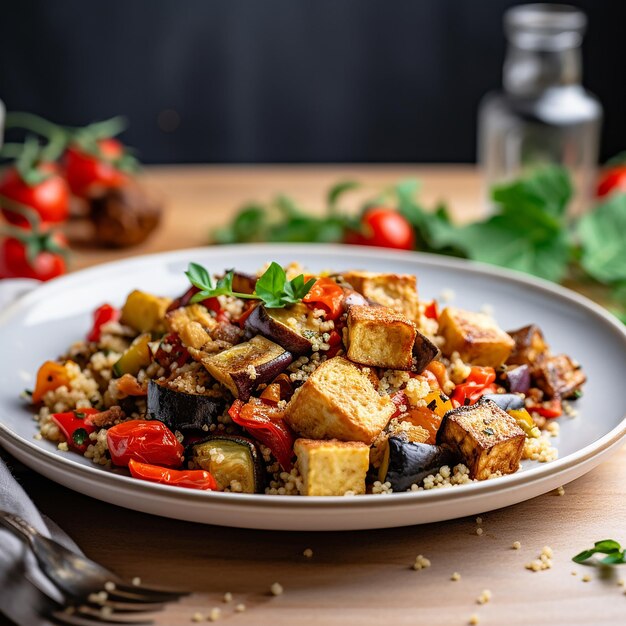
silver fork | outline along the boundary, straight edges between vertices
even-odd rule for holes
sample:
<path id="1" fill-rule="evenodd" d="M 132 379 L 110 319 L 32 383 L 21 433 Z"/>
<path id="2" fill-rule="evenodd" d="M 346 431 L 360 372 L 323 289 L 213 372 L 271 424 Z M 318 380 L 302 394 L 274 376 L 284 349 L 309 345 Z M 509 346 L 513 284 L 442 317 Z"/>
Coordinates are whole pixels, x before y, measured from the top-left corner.
<path id="1" fill-rule="evenodd" d="M 165 602 L 172 602 L 187 594 L 168 590 L 150 588 L 128 584 L 115 574 L 91 560 L 70 550 L 61 544 L 44 536 L 21 517 L 0 510 L 0 524 L 12 532 L 30 547 L 43 573 L 64 595 L 76 615 L 93 618 L 97 620 L 121 623 L 146 623 L 145 618 L 137 614 L 133 616 L 132 612 L 153 612 L 162 609 Z M 71 612 L 63 612 L 63 619 L 72 617 Z M 144 622 L 136 621 L 143 618 Z"/>

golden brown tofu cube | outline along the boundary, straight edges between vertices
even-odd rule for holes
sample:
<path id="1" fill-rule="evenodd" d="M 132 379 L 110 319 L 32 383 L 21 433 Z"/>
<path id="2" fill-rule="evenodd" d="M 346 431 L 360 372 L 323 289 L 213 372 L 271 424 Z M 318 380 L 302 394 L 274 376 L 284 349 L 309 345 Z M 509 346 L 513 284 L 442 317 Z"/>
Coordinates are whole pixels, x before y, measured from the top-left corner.
<path id="1" fill-rule="evenodd" d="M 121 310 L 121 323 L 129 326 L 142 333 L 147 332 L 158 332 L 164 330 L 165 326 L 164 321 L 164 317 L 167 309 L 172 300 L 168 298 L 159 297 L 149 293 L 137 290 L 133 290 L 128 296 L 126 301 Z"/>
<path id="2" fill-rule="evenodd" d="M 442 312 L 439 321 L 439 334 L 444 337 L 445 343 L 442 349 L 445 355 L 450 356 L 454 351 L 458 352 L 462 360 L 474 365 L 498 367 L 506 361 L 514 346 L 514 341 L 507 333 L 500 329 L 494 320 L 488 315 L 463 310 L 447 306 Z"/>
<path id="3" fill-rule="evenodd" d="M 206 307 L 199 304 L 193 304 L 188 306 L 178 308 L 166 314 L 165 319 L 166 325 L 169 331 L 178 334 L 185 346 L 199 349 L 211 340 L 209 333 L 216 328 L 218 323 L 210 314 Z"/>
<path id="4" fill-rule="evenodd" d="M 444 417 L 437 435 L 437 443 L 449 445 L 458 452 L 469 469 L 471 477 L 480 480 L 485 480 L 495 473 L 508 474 L 517 471 L 522 454 L 526 436 L 514 419 L 490 400 L 484 400 L 472 406 L 460 407 L 448 412 Z"/>
<path id="5" fill-rule="evenodd" d="M 575 391 L 579 390 L 586 381 L 586 377 L 579 364 L 575 362 L 567 355 L 563 354 L 543 359 L 540 364 L 533 369 L 533 376 L 535 377 L 536 385 L 550 398 L 566 398 L 572 395 Z"/>
<path id="6" fill-rule="evenodd" d="M 348 309 L 347 324 L 348 331 L 347 340 L 347 356 L 351 361 L 365 365 L 396 370 L 411 370 L 413 363 L 413 348 L 417 332 L 415 325 L 403 315 L 385 307 L 377 307 L 357 305 L 350 305 Z"/>
<path id="7" fill-rule="evenodd" d="M 296 392 L 286 408 L 285 419 L 292 428 L 303 437 L 314 439 L 337 439 L 343 441 L 360 441 L 369 445 L 387 424 L 395 410 L 395 406 L 388 396 L 379 395 L 373 381 L 376 377 L 373 372 L 364 371 L 343 357 L 335 357 L 322 363 Z"/>
<path id="8" fill-rule="evenodd" d="M 363 443 L 332 440 L 323 441 L 299 438 L 295 441 L 294 450 L 297 457 L 297 463 L 302 479 L 301 495 L 320 496 L 342 496 L 349 492 L 356 494 L 364 494 L 366 485 L 365 481 L 369 465 L 369 447 Z"/>
<path id="9" fill-rule="evenodd" d="M 410 320 L 419 325 L 420 315 L 416 276 L 407 274 L 377 273 L 361 271 L 351 271 L 343 274 L 343 278 L 358 292 L 370 300 L 404 314 Z"/>
<path id="10" fill-rule="evenodd" d="M 533 324 L 526 326 L 515 331 L 507 332 L 514 342 L 514 347 L 507 360 L 507 364 L 530 365 L 535 365 L 549 354 L 549 348 L 539 327 Z"/>

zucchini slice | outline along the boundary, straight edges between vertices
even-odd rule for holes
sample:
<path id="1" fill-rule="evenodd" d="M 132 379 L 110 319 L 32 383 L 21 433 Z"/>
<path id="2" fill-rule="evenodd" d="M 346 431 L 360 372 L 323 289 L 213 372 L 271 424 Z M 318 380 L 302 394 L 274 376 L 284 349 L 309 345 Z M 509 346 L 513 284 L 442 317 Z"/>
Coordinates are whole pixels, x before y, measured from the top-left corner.
<path id="1" fill-rule="evenodd" d="M 126 374 L 136 375 L 140 369 L 146 367 L 151 363 L 152 357 L 150 347 L 151 337 L 150 333 L 144 333 L 136 338 L 113 366 L 112 371 L 114 377 L 118 378 Z"/>
<path id="2" fill-rule="evenodd" d="M 260 455 L 254 442 L 248 438 L 232 435 L 213 435 L 187 447 L 187 460 L 194 467 L 200 468 L 210 472 L 219 484 L 221 489 L 230 488 L 234 491 L 239 491 L 238 486 L 243 493 L 262 493 L 264 486 L 264 475 Z"/>

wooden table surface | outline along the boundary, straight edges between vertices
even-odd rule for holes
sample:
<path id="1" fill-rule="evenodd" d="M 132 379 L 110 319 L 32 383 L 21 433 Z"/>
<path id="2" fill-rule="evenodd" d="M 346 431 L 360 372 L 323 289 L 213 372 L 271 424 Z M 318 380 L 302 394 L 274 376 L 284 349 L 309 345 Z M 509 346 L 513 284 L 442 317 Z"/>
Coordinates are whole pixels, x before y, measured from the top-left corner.
<path id="1" fill-rule="evenodd" d="M 150 516 L 116 507 L 67 490 L 25 469 L 19 477 L 40 509 L 64 528 L 89 555 L 125 577 L 140 576 L 144 582 L 193 589 L 195 593 L 159 616 L 157 624 L 188 625 L 197 611 L 206 616 L 213 606 L 222 609 L 220 621 L 235 625 L 382 624 L 464 625 L 476 613 L 481 625 L 616 625 L 625 623 L 626 589 L 617 579 L 626 577 L 626 566 L 605 571 L 573 564 L 570 557 L 599 539 L 612 538 L 626 542 L 626 447 L 600 467 L 566 487 L 564 496 L 549 494 L 515 506 L 482 514 L 483 535 L 478 536 L 474 518 L 398 529 L 332 533 L 251 531 L 199 525 Z M 481 182 L 472 167 L 343 166 L 229 167 L 153 167 L 146 175 L 148 184 L 168 200 L 165 223 L 147 244 L 127 251 L 95 251 L 75 255 L 74 269 L 126 256 L 171 249 L 204 245 L 210 229 L 225 222 L 243 202 L 254 199 L 265 200 L 281 190 L 315 209 L 321 207 L 324 189 L 337 180 L 357 178 L 374 191 L 403 177 L 415 176 L 423 182 L 423 198 L 428 206 L 441 197 L 450 200 L 460 218 L 480 214 Z M 523 568 L 548 544 L 554 551 L 553 569 L 534 573 Z M 419 553 L 431 559 L 432 567 L 418 572 L 410 568 Z M 274 581 L 282 584 L 285 593 L 274 598 L 268 591 Z M 486 588 L 493 593 L 490 603 L 477 605 L 477 598 Z M 221 602 L 225 591 L 234 594 L 232 603 Z M 306 547 L 313 550 L 312 559 L 302 556 Z M 245 612 L 234 611 L 238 603 L 246 604 Z M 521 541 L 521 550 L 512 550 L 513 541 Z M 462 575 L 459 581 L 450 580 L 454 571 Z"/>

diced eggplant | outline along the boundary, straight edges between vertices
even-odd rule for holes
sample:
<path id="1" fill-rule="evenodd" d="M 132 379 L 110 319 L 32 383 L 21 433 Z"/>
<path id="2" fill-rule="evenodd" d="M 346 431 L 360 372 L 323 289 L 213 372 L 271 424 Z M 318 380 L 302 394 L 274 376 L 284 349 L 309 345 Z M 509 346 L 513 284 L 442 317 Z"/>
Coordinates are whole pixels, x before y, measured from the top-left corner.
<path id="1" fill-rule="evenodd" d="M 202 394 L 186 392 L 172 388 L 166 384 L 158 383 L 151 379 L 148 384 L 147 407 L 147 412 L 150 417 L 163 422 L 173 431 L 177 430 L 184 433 L 197 431 L 201 432 L 214 424 L 225 409 L 226 401 L 219 393 L 212 390 Z"/>
<path id="2" fill-rule="evenodd" d="M 567 398 L 573 396 L 583 385 L 586 381 L 586 377 L 579 364 L 574 361 L 567 355 L 562 354 L 544 359 L 533 371 L 536 385 L 545 393 L 547 398 Z"/>
<path id="3" fill-rule="evenodd" d="M 150 333 L 144 333 L 136 338 L 129 347 L 115 363 L 112 368 L 113 376 L 118 378 L 126 374 L 136 375 L 140 369 L 146 367 L 151 363 L 152 355 L 150 347 L 151 337 Z"/>
<path id="4" fill-rule="evenodd" d="M 203 469 L 211 473 L 222 489 L 228 488 L 234 491 L 240 491 L 244 493 L 262 493 L 264 486 L 264 474 L 260 454 L 254 442 L 244 437 L 229 435 L 213 435 L 188 446 L 186 453 L 187 460 L 193 467 Z"/>
<path id="5" fill-rule="evenodd" d="M 498 407 L 507 412 L 511 410 L 517 410 L 525 408 L 524 398 L 519 395 L 512 393 L 508 394 L 485 394 L 481 399 L 493 401 Z"/>
<path id="6" fill-rule="evenodd" d="M 400 435 L 391 435 L 387 441 L 387 446 L 379 472 L 379 481 L 384 482 L 390 482 L 393 491 L 404 491 L 410 488 L 412 484 L 419 483 L 427 476 L 436 472 L 444 465 L 456 464 L 459 460 L 459 456 L 452 451 L 449 447 L 409 441 L 407 437 Z"/>
<path id="7" fill-rule="evenodd" d="M 417 373 L 421 373 L 431 361 L 436 358 L 439 353 L 439 349 L 423 334 L 418 329 L 413 348 L 413 366 L 412 370 Z"/>
<path id="8" fill-rule="evenodd" d="M 531 374 L 529 365 L 525 364 L 515 366 L 503 366 L 504 370 L 500 377 L 502 383 L 511 393 L 527 393 L 530 387 L 531 381 Z"/>
<path id="9" fill-rule="evenodd" d="M 280 309 L 270 309 L 262 305 L 257 306 L 245 321 L 245 329 L 260 334 L 278 344 L 296 356 L 300 356 L 310 351 L 312 347 L 311 337 L 319 334 L 319 330 L 309 326 L 305 320 L 308 320 L 308 308 L 301 303 Z"/>
<path id="10" fill-rule="evenodd" d="M 509 331 L 508 334 L 513 340 L 515 345 L 507 360 L 507 364 L 530 365 L 531 367 L 535 365 L 549 353 L 549 348 L 543 336 L 541 329 L 536 325 L 532 324 L 514 331 Z"/>
<path id="11" fill-rule="evenodd" d="M 246 342 L 241 343 L 216 354 L 209 354 L 202 357 L 201 362 L 210 374 L 221 384 L 231 391 L 234 396 L 245 402 L 249 399 L 252 392 L 258 385 L 268 383 L 284 370 L 293 360 L 292 354 L 284 349 L 279 345 L 261 336 L 256 336 Z"/>
<path id="12" fill-rule="evenodd" d="M 255 290 L 257 280 L 257 276 L 235 271 L 233 273 L 233 280 L 232 285 L 233 291 L 238 293 L 253 294 Z"/>

